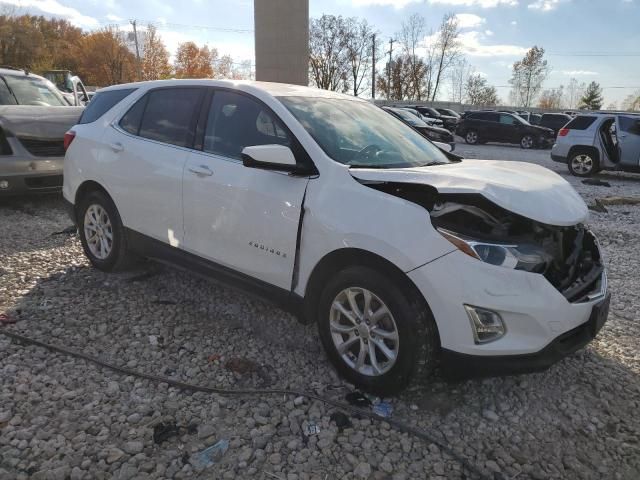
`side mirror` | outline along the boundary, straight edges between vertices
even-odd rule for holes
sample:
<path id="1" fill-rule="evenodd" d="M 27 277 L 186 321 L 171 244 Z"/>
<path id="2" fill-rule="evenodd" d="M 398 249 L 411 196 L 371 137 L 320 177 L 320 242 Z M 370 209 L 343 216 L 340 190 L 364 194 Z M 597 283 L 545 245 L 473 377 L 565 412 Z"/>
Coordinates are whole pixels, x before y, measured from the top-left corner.
<path id="1" fill-rule="evenodd" d="M 274 145 L 267 145 L 249 146 L 244 148 L 241 153 L 244 167 L 291 172 L 298 171 L 298 166 L 294 155 L 290 148 L 282 145 L 272 144 Z"/>

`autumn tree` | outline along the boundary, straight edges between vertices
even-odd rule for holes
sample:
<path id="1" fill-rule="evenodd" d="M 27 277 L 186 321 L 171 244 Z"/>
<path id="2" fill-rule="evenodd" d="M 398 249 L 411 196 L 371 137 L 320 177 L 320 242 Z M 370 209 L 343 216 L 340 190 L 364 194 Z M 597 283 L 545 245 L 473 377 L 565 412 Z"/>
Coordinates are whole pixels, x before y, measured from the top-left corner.
<path id="1" fill-rule="evenodd" d="M 476 106 L 494 106 L 499 103 L 496 88 L 492 86 L 488 85 L 486 78 L 479 74 L 477 74 L 468 76 L 465 86 L 465 99 L 468 104 Z"/>
<path id="2" fill-rule="evenodd" d="M 341 16 L 323 15 L 319 18 L 312 18 L 310 24 L 309 55 L 310 80 L 316 87 L 328 90 L 345 90 L 344 86 L 349 68 L 347 41 L 348 21 Z"/>
<path id="3" fill-rule="evenodd" d="M 465 93 L 468 80 L 474 73 L 474 69 L 465 58 L 461 58 L 452 66 L 449 73 L 450 87 L 450 101 L 461 103 L 465 100 Z"/>
<path id="4" fill-rule="evenodd" d="M 622 109 L 629 111 L 640 111 L 640 90 L 638 90 L 633 93 L 629 95 L 623 100 L 622 105 Z"/>
<path id="5" fill-rule="evenodd" d="M 523 59 L 514 63 L 512 67 L 512 76 L 509 82 L 512 86 L 511 95 L 511 100 L 518 106 L 530 107 L 538 96 L 542 88 L 542 85 L 548 74 L 548 67 L 547 62 L 544 58 L 545 49 L 535 46 L 528 50 Z"/>
<path id="6" fill-rule="evenodd" d="M 420 54 L 420 50 L 426 34 L 426 24 L 424 18 L 418 14 L 413 14 L 407 20 L 402 23 L 401 28 L 396 36 L 400 45 L 400 49 L 407 76 L 407 77 L 400 80 L 404 86 L 405 95 L 413 100 L 419 100 L 428 99 L 430 92 L 427 81 L 428 67 Z"/>
<path id="7" fill-rule="evenodd" d="M 207 46 L 199 47 L 193 42 L 188 41 L 180 44 L 177 50 L 174 64 L 175 74 L 176 78 L 209 78 L 213 76 L 213 63 L 217 60 L 218 54 L 217 49 L 211 49 Z"/>
<path id="8" fill-rule="evenodd" d="M 540 94 L 540 98 L 538 104 L 538 108 L 549 109 L 559 109 L 563 108 L 565 95 L 564 90 L 564 86 L 561 86 L 557 88 L 546 89 Z"/>
<path id="9" fill-rule="evenodd" d="M 441 82 L 449 68 L 458 60 L 461 54 L 461 50 L 459 38 L 460 32 L 459 24 L 456 17 L 453 13 L 449 13 L 444 16 L 434 44 L 435 54 L 434 71 L 435 81 L 432 88 L 431 97 L 432 101 L 435 101 L 438 93 Z"/>
<path id="10" fill-rule="evenodd" d="M 578 82 L 577 78 L 571 78 L 565 90 L 565 98 L 564 103 L 568 109 L 573 109 L 578 108 L 579 102 L 583 95 L 587 85 L 583 82 Z"/>
<path id="11" fill-rule="evenodd" d="M 374 32 L 373 28 L 366 21 L 353 18 L 346 19 L 345 44 L 347 63 L 347 72 L 345 84 L 348 84 L 354 96 L 359 96 L 369 84 L 368 80 L 370 76 L 373 65 L 373 50 L 372 39 Z"/>
<path id="12" fill-rule="evenodd" d="M 79 52 L 80 64 L 79 70 L 84 82 L 89 85 L 105 86 L 130 82 L 136 78 L 136 56 L 128 49 L 123 33 L 116 27 L 107 27 L 88 34 L 81 39 Z"/>
<path id="13" fill-rule="evenodd" d="M 169 59 L 169 53 L 160 36 L 158 35 L 156 27 L 149 23 L 147 30 L 142 52 L 142 60 L 141 67 L 143 80 L 154 80 L 171 78 L 172 68 Z"/>
<path id="14" fill-rule="evenodd" d="M 593 80 L 587 87 L 584 94 L 581 99 L 579 109 L 596 110 L 600 110 L 604 102 L 602 94 L 602 89 L 598 83 Z"/>
<path id="15" fill-rule="evenodd" d="M 219 58 L 214 61 L 214 69 L 213 78 L 219 79 L 223 79 L 232 78 L 233 64 L 234 64 L 233 60 L 231 56 L 227 54 Z M 217 58 L 217 50 L 215 55 Z"/>

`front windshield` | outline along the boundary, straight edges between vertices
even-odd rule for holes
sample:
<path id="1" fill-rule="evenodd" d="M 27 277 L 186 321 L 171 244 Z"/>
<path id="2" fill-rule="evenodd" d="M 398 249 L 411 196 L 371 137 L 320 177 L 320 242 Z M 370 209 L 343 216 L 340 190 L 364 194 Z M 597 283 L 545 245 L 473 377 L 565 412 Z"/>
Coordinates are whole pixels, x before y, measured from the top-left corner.
<path id="1" fill-rule="evenodd" d="M 282 103 L 302 125 L 329 157 L 338 162 L 353 167 L 388 168 L 402 168 L 450 163 L 447 157 L 434 145 L 416 131 L 380 108 L 366 102 L 344 99 L 312 97 L 278 97 Z"/>
<path id="2" fill-rule="evenodd" d="M 6 105 L 58 106 L 68 106 L 61 95 L 50 82 L 36 77 L 4 75 L 0 84 L 0 103 Z"/>

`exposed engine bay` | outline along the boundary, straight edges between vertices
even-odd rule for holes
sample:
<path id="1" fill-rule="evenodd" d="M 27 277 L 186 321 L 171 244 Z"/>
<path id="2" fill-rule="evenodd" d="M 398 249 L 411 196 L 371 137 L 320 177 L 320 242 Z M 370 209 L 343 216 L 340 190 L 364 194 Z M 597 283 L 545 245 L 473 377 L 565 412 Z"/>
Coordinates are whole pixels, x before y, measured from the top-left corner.
<path id="1" fill-rule="evenodd" d="M 392 182 L 364 183 L 372 188 L 407 200 L 422 206 L 429 211 L 433 225 L 440 233 L 459 247 L 464 252 L 488 263 L 541 274 L 571 302 L 585 301 L 601 291 L 604 269 L 597 241 L 591 232 L 583 224 L 567 227 L 562 227 L 544 224 L 511 212 L 495 204 L 480 194 L 441 194 L 431 186 Z"/>

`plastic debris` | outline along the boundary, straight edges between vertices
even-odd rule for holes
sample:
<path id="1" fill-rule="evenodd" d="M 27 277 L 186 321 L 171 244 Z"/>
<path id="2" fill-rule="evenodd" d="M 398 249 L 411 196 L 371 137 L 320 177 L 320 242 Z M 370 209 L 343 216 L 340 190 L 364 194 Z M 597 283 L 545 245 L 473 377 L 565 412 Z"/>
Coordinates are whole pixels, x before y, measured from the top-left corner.
<path id="1" fill-rule="evenodd" d="M 371 400 L 363 394 L 359 392 L 349 392 L 345 397 L 346 401 L 351 405 L 361 408 L 369 408 L 372 404 Z"/>
<path id="2" fill-rule="evenodd" d="M 346 428 L 351 428 L 352 424 L 348 416 L 344 413 L 339 411 L 335 411 L 330 415 L 330 420 L 334 422 L 340 431 Z"/>
<path id="3" fill-rule="evenodd" d="M 387 418 L 391 416 L 393 411 L 393 407 L 390 403 L 381 401 L 373 406 L 372 411 L 377 415 L 384 418 Z"/>
<path id="4" fill-rule="evenodd" d="M 8 314 L 4 313 L 3 313 L 1 314 L 0 315 L 0 324 L 2 325 L 15 324 L 17 320 L 13 317 Z"/>
<path id="5" fill-rule="evenodd" d="M 305 436 L 310 437 L 308 436 L 318 435 L 320 432 L 320 426 L 314 423 L 309 423 L 311 424 L 306 424 L 303 428 L 303 432 Z"/>
<path id="6" fill-rule="evenodd" d="M 195 468 L 204 469 L 220 461 L 228 449 L 229 447 L 229 441 L 225 439 L 221 439 L 213 445 L 203 450 L 196 454 L 191 456 L 190 462 Z"/>

